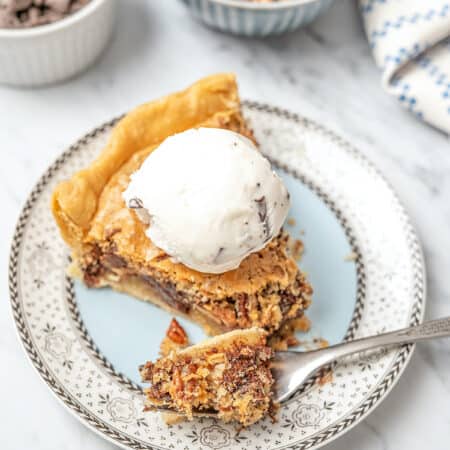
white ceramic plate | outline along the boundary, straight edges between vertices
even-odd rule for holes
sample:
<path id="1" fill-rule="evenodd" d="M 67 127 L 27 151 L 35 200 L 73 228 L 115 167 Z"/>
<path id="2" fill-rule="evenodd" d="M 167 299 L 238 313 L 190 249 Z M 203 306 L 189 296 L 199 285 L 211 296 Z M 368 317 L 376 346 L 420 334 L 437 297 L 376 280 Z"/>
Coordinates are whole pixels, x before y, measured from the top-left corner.
<path id="1" fill-rule="evenodd" d="M 336 438 L 364 418 L 388 393 L 399 378 L 412 353 L 412 346 L 377 352 L 346 360 L 335 367 L 332 381 L 323 385 L 311 383 L 280 408 L 278 423 L 263 421 L 238 433 L 233 426 L 205 418 L 168 427 L 157 413 L 142 413 L 143 400 L 137 372 L 138 365 L 154 357 L 171 316 L 151 305 L 108 290 L 90 290 L 72 282 L 64 276 L 69 252 L 60 237 L 49 210 L 50 195 L 56 183 L 88 164 L 104 145 L 115 120 L 89 133 L 58 158 L 35 186 L 21 214 L 13 241 L 10 260 L 10 289 L 12 310 L 20 338 L 29 357 L 41 377 L 67 408 L 88 426 L 116 444 L 133 449 L 297 449 L 316 448 Z M 291 214 L 297 224 L 287 228 L 305 242 L 306 252 L 301 265 L 308 274 L 315 289 L 314 302 L 309 311 L 313 324 L 312 332 L 301 340 L 321 337 L 335 343 L 345 339 L 370 335 L 419 323 L 423 315 L 425 303 L 424 264 L 419 242 L 404 209 L 386 181 L 351 145 L 323 127 L 303 118 L 269 106 L 246 102 L 244 113 L 254 130 L 263 152 L 269 157 L 288 185 L 293 203 Z M 198 326 L 183 321 L 193 342 L 200 340 L 202 333 Z"/>

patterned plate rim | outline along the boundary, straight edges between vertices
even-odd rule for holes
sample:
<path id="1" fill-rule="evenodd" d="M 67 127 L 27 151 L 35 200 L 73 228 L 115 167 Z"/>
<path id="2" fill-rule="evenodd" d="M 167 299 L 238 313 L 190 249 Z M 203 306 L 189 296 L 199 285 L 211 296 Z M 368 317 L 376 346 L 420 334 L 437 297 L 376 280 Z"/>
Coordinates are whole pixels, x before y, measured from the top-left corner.
<path id="1" fill-rule="evenodd" d="M 86 144 L 99 133 L 103 132 L 112 127 L 120 117 L 105 123 L 89 132 L 66 150 L 51 164 L 33 188 L 19 216 L 12 242 L 9 261 L 9 285 L 11 309 L 19 339 L 31 363 L 56 397 L 81 421 L 104 438 L 121 446 L 129 448 L 142 448 L 142 443 L 133 439 L 118 431 L 111 428 L 80 405 L 50 373 L 33 346 L 21 311 L 18 290 L 18 257 L 22 242 L 23 232 L 32 209 L 42 190 L 69 157 L 81 146 Z M 246 101 L 242 104 L 248 108 L 282 117 L 291 122 L 300 124 L 325 136 L 367 167 L 371 168 L 388 187 L 399 208 L 403 217 L 411 252 L 414 269 L 414 303 L 409 325 L 416 325 L 423 320 L 426 298 L 426 284 L 424 256 L 416 231 L 402 203 L 391 185 L 372 163 L 350 143 L 337 134 L 312 120 L 284 109 L 253 101 Z M 334 425 L 291 447 L 293 449 L 319 448 L 349 430 L 367 416 L 386 396 L 399 380 L 413 353 L 414 344 L 402 346 L 391 369 L 379 383 L 377 387 L 365 400 L 346 417 Z M 360 318 L 359 293 L 349 330 L 355 329 Z M 102 355 L 95 349 L 90 349 L 95 351 L 100 360 L 104 362 Z M 360 274 L 358 274 L 358 291 L 360 288 Z M 353 333 L 347 332 L 346 338 L 351 338 Z M 126 381 L 118 375 L 122 382 Z M 154 447 L 146 446 L 149 450 Z"/>

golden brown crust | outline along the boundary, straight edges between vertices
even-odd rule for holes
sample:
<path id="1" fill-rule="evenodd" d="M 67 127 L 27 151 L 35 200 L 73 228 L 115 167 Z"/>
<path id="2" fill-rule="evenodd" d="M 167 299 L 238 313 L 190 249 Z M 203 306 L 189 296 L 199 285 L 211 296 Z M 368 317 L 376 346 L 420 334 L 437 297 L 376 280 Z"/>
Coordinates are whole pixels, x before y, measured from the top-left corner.
<path id="1" fill-rule="evenodd" d="M 78 247 L 89 229 L 91 221 L 97 210 L 98 200 L 106 184 L 114 173 L 138 151 L 147 148 L 149 152 L 167 137 L 198 125 L 217 115 L 217 120 L 228 120 L 234 115 L 239 113 L 239 101 L 235 77 L 231 74 L 219 74 L 202 79 L 186 90 L 140 106 L 128 114 L 116 125 L 105 149 L 89 167 L 75 174 L 70 180 L 60 183 L 54 191 L 51 204 L 53 213 L 61 231 L 62 236 L 71 247 Z"/>
<path id="2" fill-rule="evenodd" d="M 267 336 L 267 332 L 263 329 L 256 327 L 254 327 L 243 330 L 235 330 L 210 338 L 208 338 L 201 342 L 189 347 L 182 349 L 177 352 L 180 355 L 195 357 L 200 356 L 207 350 L 217 348 L 215 347 L 226 348 L 233 346 L 237 341 L 242 345 L 254 346 L 263 344 L 265 345 Z"/>
<path id="3" fill-rule="evenodd" d="M 52 198 L 52 210 L 63 237 L 71 247 L 73 259 L 72 270 L 91 287 L 109 286 L 170 309 L 208 326 L 208 333 L 254 326 L 264 327 L 272 334 L 287 320 L 299 317 L 310 302 L 311 288 L 288 252 L 286 235 L 280 234 L 259 252 L 249 255 L 237 269 L 221 274 L 201 273 L 175 262 L 147 238 L 144 225 L 132 210 L 126 207 L 122 195 L 129 182 L 130 175 L 138 169 L 149 154 L 167 136 L 191 127 L 212 127 L 230 129 L 254 139 L 241 114 L 235 78 L 229 74 L 220 74 L 203 79 L 184 91 L 144 105 L 131 112 L 117 124 L 105 149 L 89 167 L 77 173 L 69 180 L 58 185 Z"/>

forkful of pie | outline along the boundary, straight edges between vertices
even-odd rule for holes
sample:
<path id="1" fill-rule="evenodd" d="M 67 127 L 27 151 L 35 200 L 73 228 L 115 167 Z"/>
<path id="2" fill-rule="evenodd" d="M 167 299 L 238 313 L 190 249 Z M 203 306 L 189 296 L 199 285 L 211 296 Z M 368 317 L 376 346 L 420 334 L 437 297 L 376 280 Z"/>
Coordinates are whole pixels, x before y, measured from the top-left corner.
<path id="1" fill-rule="evenodd" d="M 177 413 L 189 419 L 195 416 L 212 416 L 228 422 L 233 420 L 247 427 L 267 415 L 274 417 L 278 405 L 288 400 L 309 380 L 322 368 L 330 368 L 342 358 L 359 353 L 365 353 L 381 347 L 386 348 L 413 343 L 429 339 L 450 337 L 450 317 L 423 322 L 422 324 L 347 342 L 312 351 L 282 351 L 274 352 L 267 342 L 267 332 L 259 328 L 232 331 L 209 339 L 195 345 L 183 349 L 173 350 L 166 356 L 159 359 L 154 363 L 148 362 L 140 368 L 143 381 L 152 384 L 145 390 L 146 400 L 146 409 Z"/>

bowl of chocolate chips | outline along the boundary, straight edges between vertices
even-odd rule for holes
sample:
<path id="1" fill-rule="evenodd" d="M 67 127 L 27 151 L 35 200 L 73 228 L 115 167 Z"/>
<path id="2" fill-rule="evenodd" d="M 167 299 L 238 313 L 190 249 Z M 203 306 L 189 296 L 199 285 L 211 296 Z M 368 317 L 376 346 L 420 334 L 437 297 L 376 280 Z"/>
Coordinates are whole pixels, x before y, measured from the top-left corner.
<path id="1" fill-rule="evenodd" d="M 114 26 L 116 4 L 115 0 L 0 0 L 0 83 L 17 86 L 39 86 L 59 82 L 77 75 L 96 61 L 108 43 Z"/>

